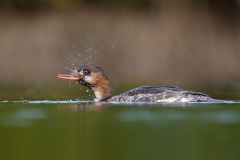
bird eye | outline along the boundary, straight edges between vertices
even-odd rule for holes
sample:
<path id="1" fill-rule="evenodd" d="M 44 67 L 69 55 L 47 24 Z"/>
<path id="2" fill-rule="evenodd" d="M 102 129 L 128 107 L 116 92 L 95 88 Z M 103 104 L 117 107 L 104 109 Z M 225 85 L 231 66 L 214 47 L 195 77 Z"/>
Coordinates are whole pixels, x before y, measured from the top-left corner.
<path id="1" fill-rule="evenodd" d="M 83 74 L 85 75 L 89 75 L 87 74 L 91 73 L 87 70 L 83 70 Z"/>

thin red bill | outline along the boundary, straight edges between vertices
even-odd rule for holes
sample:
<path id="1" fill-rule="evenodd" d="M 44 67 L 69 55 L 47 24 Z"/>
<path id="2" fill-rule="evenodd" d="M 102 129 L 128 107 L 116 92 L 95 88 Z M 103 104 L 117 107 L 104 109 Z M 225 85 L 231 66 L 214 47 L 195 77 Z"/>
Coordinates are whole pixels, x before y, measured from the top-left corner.
<path id="1" fill-rule="evenodd" d="M 74 77 L 73 75 L 70 75 L 58 74 L 57 78 L 68 80 L 79 80 L 82 79 L 78 77 Z"/>

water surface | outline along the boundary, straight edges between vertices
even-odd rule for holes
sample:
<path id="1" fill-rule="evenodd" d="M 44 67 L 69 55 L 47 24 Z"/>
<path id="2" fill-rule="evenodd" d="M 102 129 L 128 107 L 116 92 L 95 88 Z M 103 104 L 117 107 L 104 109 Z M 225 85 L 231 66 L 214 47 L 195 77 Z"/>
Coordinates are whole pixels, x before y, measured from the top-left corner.
<path id="1" fill-rule="evenodd" d="M 147 159 L 192 159 L 196 160 L 201 159 L 235 160 L 240 160 L 240 104 L 238 101 L 227 103 L 207 104 L 209 103 L 199 104 L 195 103 L 179 105 L 155 104 L 98 104 L 87 101 L 0 101 L 0 139 L 1 143 L 0 147 L 1 159 L 8 160 L 18 159 L 19 160 L 41 160 L 45 159 L 70 160 L 81 159 L 100 160 Z"/>

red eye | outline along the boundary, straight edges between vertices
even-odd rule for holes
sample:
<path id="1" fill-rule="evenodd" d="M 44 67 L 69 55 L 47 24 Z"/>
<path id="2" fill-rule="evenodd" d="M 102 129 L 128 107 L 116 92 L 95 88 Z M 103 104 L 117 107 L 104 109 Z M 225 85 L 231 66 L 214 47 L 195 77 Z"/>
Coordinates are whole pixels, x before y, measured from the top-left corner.
<path id="1" fill-rule="evenodd" d="M 83 73 L 84 75 L 88 75 L 89 73 L 89 71 L 88 70 L 84 70 Z"/>

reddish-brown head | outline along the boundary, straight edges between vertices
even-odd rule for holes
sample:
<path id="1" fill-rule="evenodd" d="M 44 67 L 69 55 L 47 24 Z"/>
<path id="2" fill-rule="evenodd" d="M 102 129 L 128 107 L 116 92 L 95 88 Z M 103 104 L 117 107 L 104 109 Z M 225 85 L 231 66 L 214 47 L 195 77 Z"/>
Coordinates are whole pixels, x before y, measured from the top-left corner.
<path id="1" fill-rule="evenodd" d="M 112 91 L 110 85 L 110 83 L 108 79 L 104 74 L 103 70 L 100 68 L 93 65 L 87 64 L 83 64 L 85 65 L 80 66 L 80 68 L 72 73 L 68 75 L 59 74 L 58 77 L 59 78 L 69 80 L 75 80 L 77 81 L 84 86 L 89 88 L 93 90 L 95 94 L 97 101 L 100 101 L 109 97 L 112 95 Z"/>

